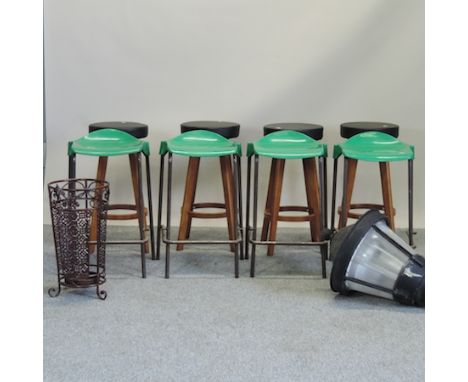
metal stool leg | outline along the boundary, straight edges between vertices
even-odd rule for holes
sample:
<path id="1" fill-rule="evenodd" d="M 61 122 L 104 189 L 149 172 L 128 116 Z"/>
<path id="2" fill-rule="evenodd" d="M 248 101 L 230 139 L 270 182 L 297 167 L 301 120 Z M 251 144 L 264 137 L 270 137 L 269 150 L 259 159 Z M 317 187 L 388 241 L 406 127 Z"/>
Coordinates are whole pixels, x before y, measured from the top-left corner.
<path id="1" fill-rule="evenodd" d="M 142 181 L 141 158 L 141 154 L 139 153 L 135 155 L 134 159 L 133 159 L 136 163 L 136 168 L 137 186 L 138 186 L 137 190 L 138 194 L 136 198 L 137 208 L 138 214 L 139 226 L 140 240 L 144 241 L 145 239 L 144 221 L 145 221 L 144 207 L 143 190 Z M 141 250 L 141 258 L 142 274 L 142 278 L 146 278 L 146 247 L 145 243 L 140 244 Z"/>
<path id="2" fill-rule="evenodd" d="M 409 222 L 408 232 L 409 236 L 409 245 L 414 247 L 413 234 L 414 236 L 413 227 L 413 160 L 411 159 L 412 160 L 408 160 L 408 202 L 409 210 L 408 212 Z"/>
<path id="3" fill-rule="evenodd" d="M 309 217 L 309 222 L 311 241 L 320 241 L 320 236 L 323 224 L 323 215 L 322 211 L 323 205 L 320 192 L 321 186 L 319 177 L 317 174 L 316 162 L 315 158 L 305 158 L 303 161 L 304 178 L 306 187 L 306 193 L 307 205 L 309 209 L 313 213 L 312 217 Z"/>
<path id="4" fill-rule="evenodd" d="M 252 156 L 248 157 L 247 173 L 247 177 L 246 200 L 246 212 L 245 235 L 245 259 L 248 260 L 249 258 L 250 224 L 250 207 L 251 185 L 251 162 Z"/>
<path id="5" fill-rule="evenodd" d="M 244 245 L 243 241 L 244 239 L 243 216 L 242 190 L 241 161 L 241 157 L 237 155 L 237 175 L 234 180 L 237 181 L 237 188 L 238 202 L 237 206 L 238 210 L 238 225 L 240 233 L 242 240 L 240 244 L 240 260 L 244 260 Z"/>
<path id="6" fill-rule="evenodd" d="M 331 217 L 331 231 L 333 232 L 335 229 L 336 201 L 336 194 L 337 178 L 338 162 L 338 158 L 334 158 L 333 169 L 333 175 L 332 192 L 332 196 Z"/>
<path id="7" fill-rule="evenodd" d="M 322 213 L 324 216 L 324 227 L 322 228 L 328 228 L 328 188 L 327 161 L 327 157 L 323 157 L 323 174 L 324 172 L 323 179 L 324 177 L 323 182 L 324 204 L 324 210 L 323 208 Z"/>
<path id="8" fill-rule="evenodd" d="M 321 233 L 326 227 L 327 229 L 326 214 L 326 189 L 325 168 L 325 164 L 324 157 L 320 157 L 318 158 L 319 166 L 319 178 L 320 178 L 319 182 L 320 186 L 319 185 L 320 193 L 320 203 L 321 221 L 321 225 L 320 229 Z"/>
<path id="9" fill-rule="evenodd" d="M 327 200 L 326 191 L 326 169 L 325 164 L 327 158 L 321 157 L 317 160 L 319 160 L 319 164 L 320 184 L 321 184 L 320 191 L 320 198 L 322 218 L 321 221 L 322 222 L 321 233 L 323 232 L 326 227 L 327 222 L 326 219 L 327 212 L 326 209 L 326 198 Z M 322 278 L 326 278 L 326 260 L 328 257 L 328 244 L 323 244 L 325 245 L 320 245 L 321 258 L 322 274 Z M 319 239 L 322 240 L 322 238 Z"/>
<path id="10" fill-rule="evenodd" d="M 143 229 L 144 233 L 147 227 L 146 221 L 146 217 L 147 216 L 143 215 L 143 220 L 140 220 L 139 213 L 140 203 L 144 211 L 145 206 L 143 200 L 144 200 L 143 195 L 140 191 L 140 182 L 142 182 L 141 159 L 141 154 L 139 153 L 137 154 L 130 154 L 129 157 L 130 169 L 134 195 L 135 201 L 135 209 L 137 213 L 137 220 L 138 218 L 139 229 Z M 145 253 L 149 253 L 149 244 L 147 241 L 144 245 Z M 142 227 L 140 227 L 142 223 Z"/>
<path id="11" fill-rule="evenodd" d="M 237 211 L 233 210 L 233 202 L 237 197 L 233 191 L 233 184 L 234 179 L 233 174 L 234 174 L 233 169 L 232 156 L 219 156 L 220 163 L 222 180 L 225 204 L 227 221 L 228 229 L 229 240 L 234 240 L 237 235 L 236 231 L 237 231 L 236 219 Z M 235 252 L 236 245 L 231 243 L 230 246 L 230 251 Z"/>
<path id="12" fill-rule="evenodd" d="M 233 155 L 233 177 L 234 195 L 233 199 L 235 220 L 235 224 L 236 232 L 235 239 L 237 240 L 239 235 L 239 231 L 238 229 L 239 225 L 238 202 L 238 197 L 237 199 L 239 187 L 238 182 L 239 181 L 238 174 L 238 162 L 239 158 L 235 155 Z M 239 278 L 239 257 L 240 249 L 243 245 L 242 241 L 235 244 L 235 256 L 234 262 L 235 268 L 234 272 L 235 274 L 235 278 Z"/>
<path id="13" fill-rule="evenodd" d="M 162 226 L 161 221 L 162 223 L 162 207 L 164 183 L 164 159 L 165 155 L 162 155 L 160 159 L 160 176 L 159 183 L 158 206 L 158 213 L 157 211 L 158 216 L 157 227 L 156 256 L 156 260 L 160 260 L 160 248 L 161 244 Z"/>
<path id="14" fill-rule="evenodd" d="M 76 154 L 71 154 L 70 156 L 69 154 L 68 165 L 68 178 L 71 179 L 76 178 Z M 69 146 L 71 143 L 70 141 Z"/>
<path id="15" fill-rule="evenodd" d="M 168 161 L 167 190 L 167 207 L 166 205 L 167 214 L 166 233 L 167 241 L 170 241 L 171 239 L 170 233 L 171 227 L 170 229 L 171 219 L 171 199 L 172 177 L 172 155 L 173 154 L 169 153 Z M 165 274 L 165 278 L 168 279 L 170 272 L 170 244 L 167 242 L 166 245 L 166 251 Z"/>
<path id="16" fill-rule="evenodd" d="M 252 236 L 253 240 L 256 240 L 257 228 L 257 216 L 258 194 L 258 175 L 259 159 L 258 155 L 255 155 L 254 178 L 254 189 L 253 212 L 253 229 Z M 253 277 L 255 276 L 255 257 L 256 247 L 255 243 L 252 243 L 251 263 L 250 276 Z"/>
<path id="17" fill-rule="evenodd" d="M 148 205 L 148 209 L 150 224 L 150 238 L 151 248 L 152 260 L 156 259 L 155 245 L 154 238 L 154 224 L 153 215 L 152 198 L 150 170 L 150 165 L 149 156 L 145 155 L 146 172 L 147 182 Z"/>

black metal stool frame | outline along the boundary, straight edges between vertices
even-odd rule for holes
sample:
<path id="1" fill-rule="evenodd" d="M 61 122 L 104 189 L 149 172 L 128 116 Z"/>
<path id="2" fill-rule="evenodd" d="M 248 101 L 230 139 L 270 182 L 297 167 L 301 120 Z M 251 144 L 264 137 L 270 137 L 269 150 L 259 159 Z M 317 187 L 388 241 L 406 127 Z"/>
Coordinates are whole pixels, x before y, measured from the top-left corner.
<path id="1" fill-rule="evenodd" d="M 166 226 L 162 226 L 162 213 L 163 203 L 165 154 L 161 155 L 160 164 L 160 176 L 159 187 L 158 210 L 157 235 L 157 258 L 160 259 L 160 251 L 161 241 L 166 244 L 165 278 L 168 279 L 170 276 L 170 246 L 176 244 L 190 245 L 195 244 L 235 244 L 234 261 L 234 270 L 235 278 L 239 278 L 239 255 L 240 249 L 243 245 L 243 235 L 242 220 L 238 220 L 242 217 L 241 208 L 241 202 L 242 198 L 240 184 L 240 156 L 236 155 L 232 155 L 233 165 L 234 195 L 234 207 L 236 210 L 236 224 L 237 228 L 236 232 L 237 236 L 235 240 L 175 240 L 171 239 L 171 212 L 172 190 L 172 153 L 168 153 L 168 161 L 166 209 Z"/>
<path id="2" fill-rule="evenodd" d="M 414 185 L 413 164 L 414 159 L 409 159 L 408 162 L 408 229 L 409 246 L 415 247 L 414 243 L 413 212 L 413 189 Z M 338 158 L 334 158 L 333 173 L 332 201 L 331 212 L 331 232 L 335 231 L 335 226 L 334 228 L 335 220 L 336 196 L 337 181 L 338 163 L 339 156 Z M 344 204 L 347 203 L 346 199 L 347 171 L 348 161 L 346 157 L 344 157 L 343 172 L 344 170 L 343 181 L 343 186 L 342 205 L 346 205 Z M 341 214 L 344 214 L 343 208 L 342 210 Z"/>
<path id="3" fill-rule="evenodd" d="M 326 262 L 328 251 L 329 241 L 323 240 L 316 242 L 310 241 L 300 242 L 257 240 L 257 222 L 258 200 L 258 183 L 259 155 L 255 154 L 248 157 L 247 174 L 246 219 L 245 230 L 246 230 L 245 247 L 245 259 L 249 259 L 249 243 L 252 247 L 251 258 L 250 277 L 255 277 L 255 269 L 256 245 L 272 245 L 307 246 L 319 246 L 321 254 L 322 278 L 326 278 Z M 320 205 L 321 211 L 321 232 L 326 226 L 325 209 L 325 170 L 325 157 L 318 157 L 319 163 Z M 255 156 L 253 191 L 253 227 L 250 226 L 250 207 L 251 185 L 251 164 L 252 156 Z"/>
<path id="4" fill-rule="evenodd" d="M 142 182 L 141 153 L 131 154 L 131 155 L 135 155 L 137 159 L 137 173 L 139 181 L 138 183 L 140 198 L 140 208 L 137 207 L 137 211 L 139 223 L 139 232 L 140 240 L 116 240 L 101 242 L 105 245 L 122 244 L 133 244 L 140 245 L 141 249 L 142 278 L 146 278 L 146 264 L 145 245 L 148 241 L 144 231 L 144 198 Z M 152 260 L 159 259 L 159 257 L 155 257 L 154 230 L 152 208 L 152 200 L 151 185 L 150 170 L 149 155 L 143 154 L 145 156 L 146 166 L 146 170 L 149 218 L 150 222 L 150 240 L 152 256 Z M 68 168 L 69 178 L 76 178 L 76 154 L 71 154 L 69 158 Z M 89 244 L 95 244 L 91 240 Z"/>

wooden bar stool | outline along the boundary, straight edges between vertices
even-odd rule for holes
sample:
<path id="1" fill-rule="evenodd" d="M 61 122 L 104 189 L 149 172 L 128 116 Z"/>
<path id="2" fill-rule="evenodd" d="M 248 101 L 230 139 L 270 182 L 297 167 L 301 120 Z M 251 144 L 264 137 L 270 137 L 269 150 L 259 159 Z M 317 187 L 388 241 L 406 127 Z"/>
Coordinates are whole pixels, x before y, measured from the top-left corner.
<path id="1" fill-rule="evenodd" d="M 195 198 L 200 162 L 200 157 L 190 157 L 187 171 L 185 189 L 180 221 L 179 228 L 178 240 L 184 240 L 189 238 L 193 218 L 208 219 L 227 218 L 230 241 L 236 236 L 236 228 L 232 223 L 228 216 L 229 212 L 226 203 L 212 202 L 203 202 L 195 203 Z M 235 138 L 239 136 L 240 125 L 234 122 L 216 121 L 189 121 L 181 124 L 181 133 L 193 131 L 208 131 L 218 134 L 227 139 Z M 221 173 L 226 174 L 231 170 L 229 162 L 226 158 L 220 157 Z M 239 191 L 237 197 L 239 222 L 242 222 L 242 208 L 241 185 L 239 185 Z M 228 177 L 224 176 L 222 178 L 225 201 L 229 197 L 228 193 L 229 191 Z M 207 208 L 223 210 L 220 212 L 207 212 L 199 211 Z M 238 168 L 239 184 L 241 177 L 241 165 L 239 160 L 237 164 Z M 185 244 L 181 243 L 176 246 L 177 251 L 183 250 Z M 243 247 L 240 248 L 240 258 L 243 259 Z M 235 251 L 235 244 L 230 244 L 231 251 Z M 242 223 L 241 225 L 241 232 L 243 236 Z"/>
<path id="2" fill-rule="evenodd" d="M 107 166 L 108 157 L 123 155 L 128 155 L 132 174 L 132 182 L 135 198 L 135 205 L 120 205 L 118 209 L 127 208 L 135 211 L 134 215 L 138 220 L 140 235 L 140 240 L 126 240 L 106 241 L 106 244 L 137 244 L 141 246 L 142 277 L 146 278 L 146 270 L 145 245 L 147 245 L 148 240 L 145 234 L 145 226 L 144 201 L 142 185 L 141 154 L 145 155 L 146 161 L 146 168 L 149 215 L 150 219 L 150 230 L 151 248 L 154 256 L 154 245 L 151 188 L 149 161 L 149 144 L 145 141 L 141 141 L 133 136 L 123 131 L 106 128 L 102 129 L 97 129 L 87 135 L 69 143 L 68 147 L 69 165 L 69 178 L 76 178 L 76 154 L 82 155 L 95 156 L 99 157 L 98 169 L 96 179 L 104 182 Z M 90 230 L 90 250 L 93 250 L 97 235 L 97 219 L 93 217 Z"/>
<path id="3" fill-rule="evenodd" d="M 202 130 L 187 131 L 168 141 L 161 142 L 160 150 L 161 162 L 159 193 L 157 244 L 157 250 L 159 254 L 161 239 L 166 245 L 166 264 L 165 277 L 169 279 L 170 269 L 170 245 L 191 244 L 229 244 L 234 246 L 234 269 L 235 277 L 239 278 L 239 250 L 242 246 L 241 224 L 238 218 L 238 197 L 240 188 L 238 172 L 238 164 L 241 154 L 241 148 L 240 144 L 233 142 L 214 132 Z M 179 236 L 178 240 L 171 239 L 171 210 L 172 188 L 172 155 L 184 156 L 191 158 L 212 157 L 219 157 L 221 165 L 221 174 L 223 181 L 225 200 L 224 207 L 228 225 L 229 240 L 187 240 L 188 221 L 193 207 L 192 195 L 187 193 L 187 186 L 184 195 L 184 203 L 182 209 L 182 221 L 184 228 L 179 229 Z M 166 227 L 162 227 L 161 212 L 163 204 L 164 159 L 168 154 L 167 199 L 167 222 Z M 194 183 L 191 178 L 188 183 L 192 188 Z M 192 213 L 192 217 L 200 217 L 195 214 Z M 189 187 L 190 192 L 195 190 Z"/>
<path id="4" fill-rule="evenodd" d="M 104 122 L 97 122 L 89 124 L 89 132 L 105 129 L 113 129 L 125 132 L 139 139 L 148 137 L 148 126 L 149 125 L 137 122 L 117 121 L 106 121 Z M 138 220 L 137 205 L 135 204 L 109 204 L 109 210 L 118 211 L 133 211 L 129 213 L 107 213 L 107 220 L 114 220 L 118 221 L 131 220 Z M 137 171 L 136 162 L 133 156 L 129 155 L 130 168 L 132 180 L 135 199 L 137 198 Z M 107 159 L 103 159 L 99 158 L 97 173 L 99 177 L 105 177 L 107 166 Z M 148 228 L 147 216 L 148 218 L 148 208 L 144 207 L 144 230 L 146 231 L 150 230 L 151 237 L 154 237 L 153 226 L 152 222 Z M 154 244 L 154 239 L 151 243 L 152 247 L 151 249 L 152 259 L 156 259 Z M 150 177 L 149 162 L 147 157 L 147 172 L 148 180 Z M 145 252 L 149 254 L 149 247 L 148 242 L 145 245 Z M 152 211 L 152 201 L 149 197 L 149 207 Z M 153 219 L 151 212 L 150 218 Z"/>
<path id="5" fill-rule="evenodd" d="M 341 144 L 334 146 L 334 164 L 332 210 L 332 229 L 334 229 L 334 221 L 336 194 L 337 160 L 342 154 L 344 158 L 343 193 L 341 207 L 338 208 L 339 219 L 338 228 L 342 228 L 346 226 L 348 218 L 358 219 L 362 214 L 351 211 L 355 209 L 376 209 L 384 211 L 391 229 L 395 229 L 394 217 L 395 213 L 392 195 L 390 169 L 390 162 L 408 160 L 409 236 L 409 243 L 413 246 L 413 169 L 414 147 L 400 141 L 390 134 L 374 131 L 360 132 Z M 356 204 L 351 202 L 357 166 L 359 160 L 379 163 L 381 183 L 383 198 L 383 204 L 364 203 Z"/>
<path id="6" fill-rule="evenodd" d="M 385 122 L 361 121 L 356 122 L 345 122 L 340 125 L 340 135 L 344 138 L 350 138 L 358 134 L 365 132 L 370 132 L 374 131 L 388 134 L 396 138 L 399 136 L 399 126 L 393 123 Z M 362 215 L 351 211 L 357 209 L 373 209 L 384 210 L 384 204 L 362 203 L 351 203 L 348 212 L 347 217 L 357 219 Z M 336 181 L 338 158 L 334 158 L 333 192 L 331 224 L 331 230 L 334 231 L 335 207 Z M 384 172 L 389 174 L 390 169 L 388 164 L 382 164 L 380 167 L 382 180 L 385 176 Z M 351 163 L 350 166 L 351 176 L 354 170 L 358 163 Z M 392 223 L 395 210 L 388 214 L 392 217 L 391 225 Z M 339 206 L 337 212 L 340 217 L 341 212 L 341 206 Z M 387 182 L 382 183 L 382 187 L 386 187 Z M 384 194 L 388 197 L 388 191 Z"/>
<path id="7" fill-rule="evenodd" d="M 248 144 L 247 154 L 248 160 L 246 228 L 246 240 L 252 246 L 251 257 L 251 277 L 255 276 L 255 254 L 257 245 L 267 245 L 269 257 L 273 254 L 275 245 L 304 246 L 316 245 L 320 247 L 322 262 L 322 277 L 326 277 L 326 261 L 328 246 L 328 242 L 322 239 L 322 231 L 324 227 L 324 220 L 321 212 L 325 209 L 325 201 L 323 189 L 324 181 L 324 159 L 326 155 L 326 146 L 319 143 L 305 134 L 289 130 L 285 130 L 268 134 L 256 142 Z M 295 206 L 280 207 L 281 193 L 285 163 L 289 159 L 301 159 L 303 163 L 307 202 L 307 207 Z M 267 197 L 266 210 L 265 214 L 269 225 L 269 233 L 257 241 L 258 165 L 260 156 L 274 159 Z M 310 225 L 311 241 L 303 242 L 282 242 L 276 240 L 277 225 L 279 221 L 308 221 Z M 251 162 L 253 155 L 255 159 L 253 195 L 253 228 L 250 227 Z M 308 214 L 304 216 L 280 216 L 280 211 L 302 211 Z M 246 258 L 250 249 L 246 244 Z M 319 171 L 317 171 L 316 161 L 318 161 Z"/>
<path id="8" fill-rule="evenodd" d="M 284 170 L 284 160 L 272 158 L 270 172 L 268 189 L 267 193 L 261 237 L 261 241 L 266 241 L 270 232 L 272 211 L 272 204 L 275 199 L 275 194 L 280 186 L 281 180 L 277 179 L 278 175 L 282 177 Z M 314 225 L 308 216 L 313 213 L 313 208 L 311 202 L 311 191 L 307 179 L 312 176 L 311 172 L 315 171 L 315 165 L 310 166 L 310 159 L 302 159 L 307 198 L 307 206 L 279 206 L 279 212 L 291 211 L 298 212 L 305 212 L 306 216 L 294 216 L 278 215 L 277 221 L 287 221 L 291 222 L 298 221 L 310 221 L 311 236 L 313 233 Z M 317 141 L 322 139 L 323 135 L 323 126 L 309 123 L 293 123 L 287 122 L 285 123 L 274 123 L 263 126 L 264 136 L 275 132 L 288 130 L 302 133 Z M 324 210 L 321 215 L 324 220 L 322 225 L 327 228 L 327 180 L 326 157 L 324 157 L 324 178 L 323 192 L 325 199 L 325 205 Z M 273 256 L 274 252 L 274 246 L 270 246 L 267 252 L 268 256 Z M 276 232 L 276 222 L 274 227 L 271 228 Z"/>

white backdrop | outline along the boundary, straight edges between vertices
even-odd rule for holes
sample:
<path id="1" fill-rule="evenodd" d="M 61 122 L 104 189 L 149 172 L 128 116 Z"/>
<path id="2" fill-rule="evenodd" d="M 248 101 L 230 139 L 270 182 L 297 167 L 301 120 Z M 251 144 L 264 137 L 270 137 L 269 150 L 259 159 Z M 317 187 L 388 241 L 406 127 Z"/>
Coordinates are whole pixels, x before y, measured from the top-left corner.
<path id="1" fill-rule="evenodd" d="M 206 119 L 235 121 L 241 124 L 240 142 L 244 143 L 261 138 L 263 124 L 275 122 L 309 122 L 325 125 L 324 141 L 331 147 L 342 140 L 339 136 L 339 124 L 346 121 L 369 120 L 393 122 L 400 125 L 400 139 L 416 146 L 415 175 L 415 228 L 424 226 L 424 0 L 292 0 L 286 1 L 246 0 L 45 0 L 45 62 L 47 146 L 46 182 L 67 177 L 67 142 L 86 134 L 88 123 L 109 120 L 139 121 L 149 124 L 152 153 L 153 200 L 156 206 L 160 160 L 157 155 L 160 141 L 178 134 L 180 122 L 189 120 Z M 113 158 L 109 162 L 108 177 L 113 202 L 132 201 L 128 158 Z M 353 198 L 354 202 L 381 201 L 378 166 L 364 163 L 358 166 L 357 181 Z M 219 162 L 205 159 L 201 168 L 197 201 L 222 200 Z M 392 167 L 392 183 L 398 226 L 407 227 L 407 184 L 406 163 L 394 163 Z M 301 169 L 297 161 L 286 166 L 282 203 L 297 204 L 305 195 Z M 173 223 L 178 223 L 179 208 L 185 180 L 186 159 L 176 159 L 174 171 Z M 96 158 L 78 157 L 78 176 L 93 177 L 96 172 Z M 268 165 L 263 160 L 261 188 L 265 190 Z M 47 195 L 44 194 L 44 222 L 50 222 Z M 219 220 L 201 220 L 193 224 L 226 224 Z M 329 159 L 329 189 L 331 193 L 332 159 Z"/>

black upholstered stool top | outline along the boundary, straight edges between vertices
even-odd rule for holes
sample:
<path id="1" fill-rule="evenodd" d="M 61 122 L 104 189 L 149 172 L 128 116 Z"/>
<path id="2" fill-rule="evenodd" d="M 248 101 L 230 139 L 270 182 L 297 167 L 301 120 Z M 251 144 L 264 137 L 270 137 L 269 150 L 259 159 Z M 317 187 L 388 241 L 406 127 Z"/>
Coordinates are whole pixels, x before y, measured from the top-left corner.
<path id="1" fill-rule="evenodd" d="M 264 126 L 263 131 L 264 129 L 264 136 L 274 132 L 286 130 L 291 130 L 299 132 L 307 135 L 312 138 L 316 140 L 322 139 L 323 135 L 323 126 L 315 124 L 307 123 L 273 123 Z"/>
<path id="2" fill-rule="evenodd" d="M 205 130 L 213 132 L 219 134 L 224 137 L 229 139 L 234 138 L 239 136 L 240 125 L 234 122 L 218 121 L 189 121 L 181 124 L 181 133 L 196 130 Z"/>
<path id="3" fill-rule="evenodd" d="M 89 132 L 91 132 L 102 129 L 108 129 L 110 128 L 126 132 L 137 138 L 144 138 L 148 136 L 148 125 L 136 122 L 109 121 L 110 122 L 103 122 L 93 123 L 89 125 Z"/>
<path id="4" fill-rule="evenodd" d="M 346 138 L 350 138 L 355 135 L 363 132 L 372 131 L 377 131 L 385 133 L 391 135 L 396 138 L 398 138 L 399 132 L 399 126 L 395 124 L 391 123 L 381 122 L 347 122 L 341 124 L 341 129 L 340 133 L 341 137 Z"/>

